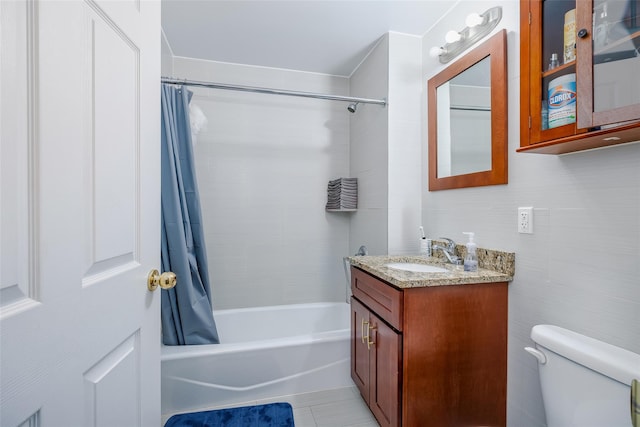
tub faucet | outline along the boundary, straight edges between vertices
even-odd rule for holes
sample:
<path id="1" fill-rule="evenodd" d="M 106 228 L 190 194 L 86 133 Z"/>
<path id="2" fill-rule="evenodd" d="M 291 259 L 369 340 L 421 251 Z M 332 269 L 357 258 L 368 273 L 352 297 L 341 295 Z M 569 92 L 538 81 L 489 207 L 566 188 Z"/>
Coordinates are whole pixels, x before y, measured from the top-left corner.
<path id="1" fill-rule="evenodd" d="M 364 256 L 368 255 L 368 251 L 365 245 L 361 245 L 358 251 L 355 255 L 356 256 Z"/>
<path id="2" fill-rule="evenodd" d="M 460 258 L 455 254 L 456 244 L 452 239 L 446 238 L 441 237 L 440 239 L 447 241 L 447 246 L 437 245 L 439 244 L 433 244 L 432 248 L 435 252 L 435 250 L 441 250 L 451 264 L 460 264 Z"/>

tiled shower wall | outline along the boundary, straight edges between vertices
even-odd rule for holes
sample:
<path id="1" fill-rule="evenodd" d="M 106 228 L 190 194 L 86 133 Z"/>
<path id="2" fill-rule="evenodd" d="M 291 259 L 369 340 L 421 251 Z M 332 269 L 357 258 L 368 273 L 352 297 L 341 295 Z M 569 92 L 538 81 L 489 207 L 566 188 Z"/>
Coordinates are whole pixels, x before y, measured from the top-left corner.
<path id="1" fill-rule="evenodd" d="M 363 105 L 351 119 L 350 131 L 351 159 L 350 169 L 352 175 L 358 178 L 360 195 L 359 209 L 352 217 L 350 227 L 350 249 L 353 254 L 360 245 L 366 245 L 370 254 L 414 254 L 418 252 L 418 228 L 421 222 L 421 137 L 420 133 L 421 113 L 421 38 L 409 35 L 389 32 L 383 36 L 350 78 L 351 95 L 369 98 L 387 98 L 388 104 L 384 108 L 374 105 Z"/>
<path id="2" fill-rule="evenodd" d="M 347 291 L 342 259 L 348 252 L 349 230 L 349 214 L 325 212 L 327 182 L 331 179 L 349 176 L 349 113 L 345 103 L 322 100 L 211 89 L 193 88 L 193 103 L 201 109 L 207 120 L 206 127 L 196 137 L 195 156 L 206 238 L 214 308 L 219 309 L 324 301 L 343 301 Z M 222 63 L 175 57 L 173 63 L 174 77 L 233 84 L 342 95 L 348 95 L 348 79 L 334 76 Z"/>

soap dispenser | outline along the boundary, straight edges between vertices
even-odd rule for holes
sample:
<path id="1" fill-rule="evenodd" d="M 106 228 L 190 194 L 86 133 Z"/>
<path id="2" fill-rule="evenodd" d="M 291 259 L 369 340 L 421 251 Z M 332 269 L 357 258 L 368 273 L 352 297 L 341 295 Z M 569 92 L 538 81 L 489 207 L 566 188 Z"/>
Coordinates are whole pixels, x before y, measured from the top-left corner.
<path id="1" fill-rule="evenodd" d="M 432 255 L 432 241 L 431 239 L 427 239 L 424 233 L 424 230 L 422 226 L 419 227 L 421 233 L 420 246 L 420 254 L 423 256 L 427 257 L 431 257 Z"/>
<path id="2" fill-rule="evenodd" d="M 476 251 L 476 245 L 474 241 L 474 232 L 465 232 L 462 234 L 468 235 L 469 240 L 466 244 L 466 254 L 464 260 L 464 271 L 473 272 L 477 271 L 478 267 L 478 263 Z"/>

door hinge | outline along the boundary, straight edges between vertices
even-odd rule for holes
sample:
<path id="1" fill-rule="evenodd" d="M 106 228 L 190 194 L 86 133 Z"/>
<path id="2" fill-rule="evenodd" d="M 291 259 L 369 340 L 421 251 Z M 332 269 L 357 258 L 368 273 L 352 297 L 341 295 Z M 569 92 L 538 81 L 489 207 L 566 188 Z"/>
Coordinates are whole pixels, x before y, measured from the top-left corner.
<path id="1" fill-rule="evenodd" d="M 532 126 L 532 119 L 530 115 L 528 118 L 528 126 L 530 130 Z"/>

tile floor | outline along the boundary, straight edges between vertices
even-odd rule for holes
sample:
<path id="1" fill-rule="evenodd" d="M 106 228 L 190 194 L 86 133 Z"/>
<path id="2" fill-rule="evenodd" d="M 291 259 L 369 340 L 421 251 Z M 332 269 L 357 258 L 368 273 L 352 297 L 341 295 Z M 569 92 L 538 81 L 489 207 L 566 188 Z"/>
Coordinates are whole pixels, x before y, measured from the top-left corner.
<path id="1" fill-rule="evenodd" d="M 374 417 L 363 401 L 356 387 L 349 387 L 310 393 L 276 397 L 229 406 L 244 406 L 252 404 L 260 404 L 276 402 L 289 402 L 293 409 L 295 427 L 380 427 Z M 223 407 L 213 407 L 209 409 L 218 409 Z M 166 421 L 167 416 L 163 421 L 163 426 Z"/>

